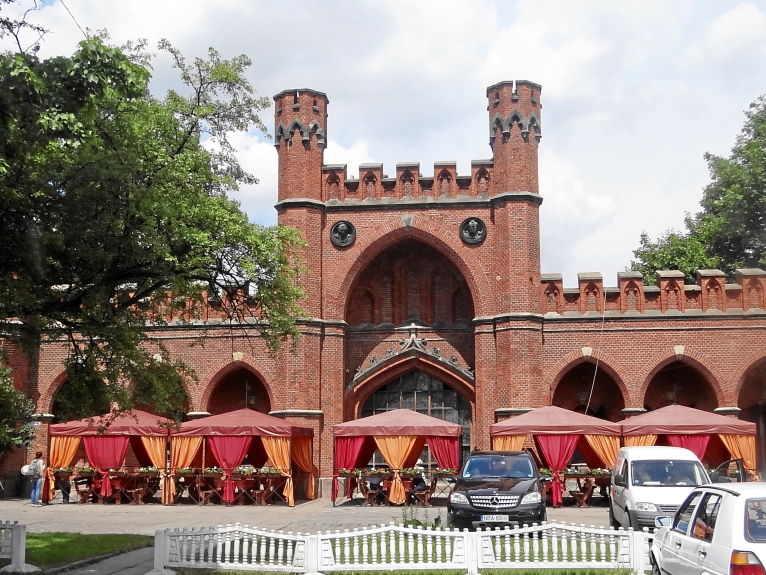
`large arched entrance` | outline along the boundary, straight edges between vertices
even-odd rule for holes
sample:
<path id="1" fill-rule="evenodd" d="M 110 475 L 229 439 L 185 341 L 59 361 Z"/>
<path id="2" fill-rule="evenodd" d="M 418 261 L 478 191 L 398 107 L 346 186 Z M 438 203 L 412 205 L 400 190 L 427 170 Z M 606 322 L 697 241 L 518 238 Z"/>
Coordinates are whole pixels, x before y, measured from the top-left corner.
<path id="1" fill-rule="evenodd" d="M 470 450 L 472 416 L 470 403 L 458 392 L 434 376 L 415 370 L 398 377 L 374 391 L 363 403 L 360 418 L 400 408 L 409 409 L 457 424 L 461 425 L 463 431 L 461 446 L 463 458 Z"/>
<path id="2" fill-rule="evenodd" d="M 718 403 L 716 393 L 704 375 L 694 367 L 679 361 L 672 361 L 660 369 L 655 375 L 647 387 L 644 399 L 644 409 L 652 410 L 672 404 L 678 404 L 706 411 L 712 411 L 718 407 Z"/>
<path id="3" fill-rule="evenodd" d="M 248 408 L 265 413 L 271 410 L 270 398 L 264 385 L 254 373 L 245 367 L 240 367 L 227 374 L 218 382 L 210 396 L 207 409 L 211 414 L 218 414 L 244 408 Z"/>
<path id="4" fill-rule="evenodd" d="M 414 322 L 423 325 L 443 327 L 459 325 L 464 327 L 469 326 L 474 316 L 473 302 L 465 280 L 455 266 L 439 252 L 429 246 L 413 240 L 408 240 L 395 245 L 376 257 L 358 278 L 347 302 L 346 321 L 349 326 L 392 324 L 396 326 Z"/>

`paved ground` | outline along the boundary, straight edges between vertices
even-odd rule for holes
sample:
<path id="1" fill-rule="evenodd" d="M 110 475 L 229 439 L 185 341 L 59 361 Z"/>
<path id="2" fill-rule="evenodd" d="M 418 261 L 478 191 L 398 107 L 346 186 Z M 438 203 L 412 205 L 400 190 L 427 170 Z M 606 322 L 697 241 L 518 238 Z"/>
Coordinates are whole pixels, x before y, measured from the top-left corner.
<path id="1" fill-rule="evenodd" d="M 0 521 L 17 521 L 26 525 L 28 532 L 130 533 L 154 535 L 155 531 L 167 528 L 200 527 L 236 523 L 297 533 L 307 533 L 350 529 L 393 522 L 398 523 L 412 517 L 425 521 L 432 521 L 439 516 L 446 523 L 446 508 L 443 501 L 437 501 L 435 507 L 366 507 L 361 505 L 361 500 L 347 501 L 334 507 L 328 499 L 297 503 L 293 509 L 283 505 L 253 506 L 188 505 L 162 506 L 157 504 L 133 505 L 64 504 L 58 501 L 44 507 L 32 507 L 25 499 L 0 499 Z M 114 557 L 107 560 L 66 571 L 67 575 L 143 575 L 152 568 L 152 549 L 145 549 Z M 588 508 L 578 508 L 570 506 L 548 510 L 548 519 L 586 525 L 608 526 L 607 507 L 598 504 Z"/>
<path id="2" fill-rule="evenodd" d="M 441 501 L 432 507 L 364 507 L 359 499 L 333 506 L 330 500 L 326 499 L 298 503 L 292 508 L 282 505 L 256 506 L 230 506 L 212 505 L 204 506 L 184 504 L 169 506 L 155 504 L 135 505 L 64 504 L 58 501 L 44 507 L 33 507 L 25 499 L 0 500 L 0 520 L 17 521 L 26 525 L 29 532 L 130 533 L 153 535 L 158 529 L 211 526 L 232 523 L 237 523 L 292 532 L 312 533 L 320 531 L 352 529 L 364 526 L 400 522 L 411 517 L 430 522 L 439 517 L 446 522 L 446 508 Z M 607 526 L 607 511 L 605 506 L 596 505 L 588 508 L 566 507 L 548 510 L 548 519 L 588 525 Z"/>

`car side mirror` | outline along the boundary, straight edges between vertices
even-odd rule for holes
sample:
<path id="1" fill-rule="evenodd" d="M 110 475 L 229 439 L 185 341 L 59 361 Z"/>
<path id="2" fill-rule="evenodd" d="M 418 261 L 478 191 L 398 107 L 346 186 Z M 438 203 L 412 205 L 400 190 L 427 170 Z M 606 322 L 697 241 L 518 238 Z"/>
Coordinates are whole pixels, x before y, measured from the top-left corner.
<path id="1" fill-rule="evenodd" d="M 671 522 L 671 517 L 667 516 L 657 516 L 655 519 L 655 527 L 657 528 L 666 527 L 670 526 Z"/>
<path id="2" fill-rule="evenodd" d="M 615 476 L 613 479 L 613 484 L 617 486 L 625 486 L 626 484 L 625 480 L 623 476 Z"/>

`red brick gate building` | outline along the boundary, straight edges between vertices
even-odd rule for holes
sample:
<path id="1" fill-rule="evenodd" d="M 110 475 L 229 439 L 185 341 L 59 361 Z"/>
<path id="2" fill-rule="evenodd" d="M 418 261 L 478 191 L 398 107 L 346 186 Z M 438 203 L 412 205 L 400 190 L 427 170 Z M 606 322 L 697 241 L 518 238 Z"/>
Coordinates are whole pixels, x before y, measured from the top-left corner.
<path id="1" fill-rule="evenodd" d="M 416 163 L 399 163 L 389 175 L 380 164 L 361 165 L 358 174 L 348 174 L 345 165 L 325 165 L 322 158 L 327 139 L 327 95 L 313 90 L 287 90 L 275 96 L 275 143 L 279 158 L 278 222 L 300 229 L 307 243 L 304 255 L 308 270 L 302 279 L 309 319 L 300 321 L 301 338 L 294 352 L 287 347 L 271 358 L 260 342 L 220 321 L 214 307 L 195 323 L 158 326 L 149 333 L 195 369 L 200 383 L 189 386 L 193 412 L 218 413 L 247 406 L 313 426 L 316 434 L 315 459 L 323 476 L 332 474 L 332 426 L 336 423 L 403 406 L 464 425 L 464 448 L 489 446 L 489 425 L 526 409 L 553 404 L 616 421 L 634 413 L 675 402 L 757 421 L 763 426 L 766 401 L 766 271 L 739 269 L 735 284 L 728 284 L 719 270 L 699 270 L 697 286 L 684 285 L 680 272 L 660 272 L 657 286 L 646 286 L 639 273 L 619 273 L 614 287 L 606 287 L 600 274 L 580 274 L 576 287 L 564 287 L 560 275 L 540 273 L 538 147 L 541 137 L 541 86 L 525 81 L 500 83 L 487 89 L 491 159 L 473 161 L 469 174 L 458 174 L 455 162 L 438 162 L 428 171 Z M 50 343 L 41 349 L 39 373 L 26 373 L 28 388 L 41 413 L 55 413 L 55 394 L 64 381 L 65 344 Z M 38 443 L 48 441 L 42 428 Z"/>

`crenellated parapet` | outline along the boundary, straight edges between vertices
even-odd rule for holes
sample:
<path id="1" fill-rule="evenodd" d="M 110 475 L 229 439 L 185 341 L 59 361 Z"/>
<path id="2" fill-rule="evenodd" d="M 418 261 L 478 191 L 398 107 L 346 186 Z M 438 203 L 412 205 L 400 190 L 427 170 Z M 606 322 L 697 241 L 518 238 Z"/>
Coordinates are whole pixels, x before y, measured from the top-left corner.
<path id="1" fill-rule="evenodd" d="M 672 315 L 686 314 L 759 312 L 766 313 L 766 271 L 759 269 L 738 269 L 735 273 L 736 283 L 725 283 L 725 273 L 720 270 L 713 269 L 696 271 L 697 283 L 693 285 L 684 285 L 684 274 L 676 270 L 657 271 L 657 285 L 645 285 L 641 272 L 631 271 L 618 273 L 617 286 L 605 287 L 600 273 L 578 273 L 578 287 L 565 289 L 561 274 L 542 274 L 541 279 L 542 312 L 556 316 L 619 315 L 665 314 Z"/>
<path id="2" fill-rule="evenodd" d="M 321 162 L 327 141 L 327 97 L 324 93 L 307 89 L 282 91 L 275 96 L 275 143 L 279 156 L 279 210 L 290 205 L 312 209 L 325 205 L 424 203 L 432 204 L 501 199 L 540 203 L 538 184 L 538 146 L 541 136 L 541 86 L 525 80 L 501 82 L 487 88 L 489 135 L 492 158 L 472 161 L 469 174 L 458 174 L 455 161 L 435 162 L 432 170 L 422 170 L 418 162 L 398 163 L 393 171 L 385 171 L 382 164 L 361 164 L 358 174 L 349 174 L 345 164 L 326 165 Z"/>
<path id="3" fill-rule="evenodd" d="M 493 187 L 494 164 L 491 159 L 472 161 L 470 174 L 458 174 L 456 162 L 449 161 L 435 162 L 432 173 L 426 174 L 421 171 L 420 164 L 416 162 L 397 163 L 393 177 L 384 171 L 383 163 L 360 164 L 358 174 L 349 176 L 346 164 L 324 165 L 322 169 L 322 199 L 330 205 L 340 204 L 411 203 L 453 202 L 490 199 L 499 192 Z"/>

